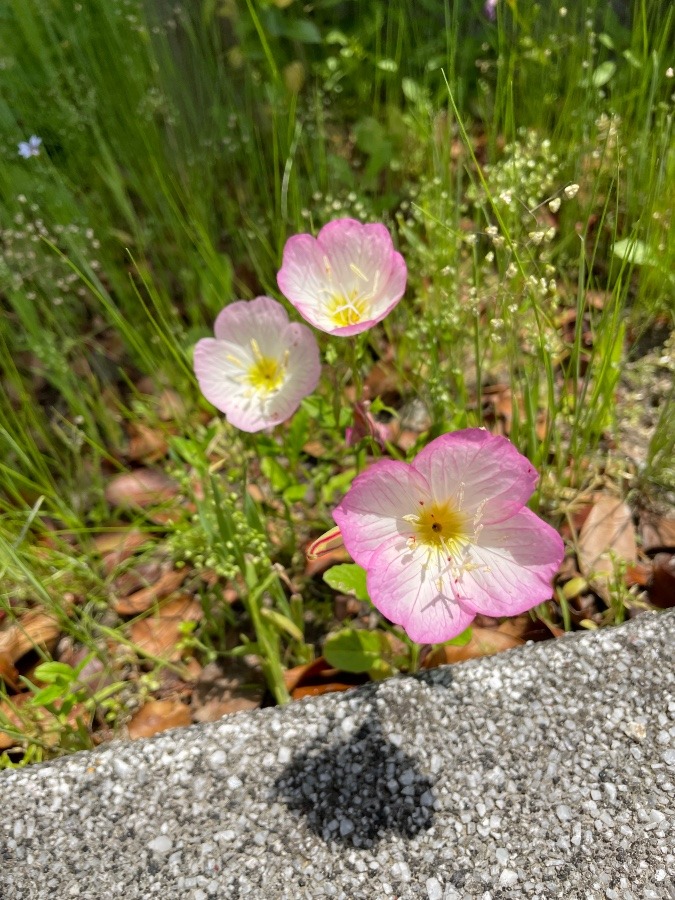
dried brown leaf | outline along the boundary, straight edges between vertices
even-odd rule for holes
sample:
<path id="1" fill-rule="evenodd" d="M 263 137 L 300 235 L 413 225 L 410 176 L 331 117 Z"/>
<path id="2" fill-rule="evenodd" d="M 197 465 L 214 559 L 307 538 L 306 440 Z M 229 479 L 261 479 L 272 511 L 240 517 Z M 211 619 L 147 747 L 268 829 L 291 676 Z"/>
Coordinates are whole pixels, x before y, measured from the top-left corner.
<path id="1" fill-rule="evenodd" d="M 143 423 L 135 423 L 130 426 L 131 435 L 126 455 L 130 460 L 148 463 L 156 462 L 165 457 L 168 451 L 168 443 L 164 432 Z"/>
<path id="2" fill-rule="evenodd" d="M 668 549 L 675 550 L 675 518 L 648 513 L 642 513 L 640 517 L 640 528 L 643 550 L 647 553 Z"/>
<path id="3" fill-rule="evenodd" d="M 664 553 L 660 553 L 654 558 L 652 579 L 649 590 L 649 596 L 652 604 L 660 608 L 670 608 L 675 606 L 675 555 Z"/>
<path id="4" fill-rule="evenodd" d="M 242 659 L 233 658 L 221 663 L 210 663 L 202 671 L 193 685 L 191 701 L 194 721 L 199 722 L 213 721 L 233 712 L 260 707 L 265 689 L 264 679 L 259 668 L 248 664 Z"/>
<path id="5" fill-rule="evenodd" d="M 286 688 L 290 693 L 304 680 L 315 678 L 322 673 L 329 671 L 334 674 L 337 670 L 331 667 L 324 657 L 321 656 L 308 663 L 299 665 L 284 671 L 283 676 Z"/>
<path id="6" fill-rule="evenodd" d="M 3 719 L 16 728 L 18 731 L 23 732 L 25 725 L 22 719 L 19 711 L 21 706 L 32 696 L 29 692 L 13 697 L 11 703 L 5 700 L 0 700 L 0 719 Z M 20 742 L 20 738 L 11 735 L 0 728 L 0 752 L 11 748 L 15 746 Z"/>
<path id="7" fill-rule="evenodd" d="M 113 477 L 105 488 L 105 498 L 113 507 L 139 507 L 143 508 L 166 501 L 177 495 L 179 488 L 175 481 L 159 469 L 140 468 L 130 472 L 122 473 Z"/>
<path id="8" fill-rule="evenodd" d="M 301 686 L 293 690 L 291 694 L 293 700 L 298 700 L 310 696 L 319 696 L 327 693 L 338 692 L 344 692 L 358 686 L 358 683 L 335 682 L 330 682 L 322 684 Z M 360 683 L 364 683 L 363 677 Z"/>
<path id="9" fill-rule="evenodd" d="M 0 680 L 11 687 L 13 690 L 17 690 L 19 685 L 19 674 L 7 652 L 2 652 L 0 655 Z"/>
<path id="10" fill-rule="evenodd" d="M 295 667 L 284 672 L 284 680 L 293 700 L 308 696 L 318 696 L 325 693 L 345 691 L 357 685 L 364 684 L 367 680 L 367 674 L 356 674 L 344 672 L 334 668 L 321 656 L 311 662 Z"/>
<path id="11" fill-rule="evenodd" d="M 32 610 L 23 615 L 19 621 L 0 633 L 0 658 L 4 657 L 13 664 L 28 652 L 39 646 L 51 650 L 55 645 L 61 630 L 60 626 L 55 617 L 40 610 Z"/>
<path id="12" fill-rule="evenodd" d="M 128 596 L 115 599 L 112 605 L 114 610 L 120 615 L 129 616 L 137 615 L 148 610 L 155 602 L 168 596 L 180 587 L 190 571 L 189 566 L 181 569 L 165 572 L 154 584 L 136 591 Z"/>
<path id="13" fill-rule="evenodd" d="M 635 563 L 637 559 L 637 548 L 631 510 L 624 502 L 614 496 L 598 494 L 592 508 L 579 533 L 577 549 L 579 569 L 602 599 L 608 602 L 610 594 L 610 584 L 615 574 L 617 560 L 622 560 L 628 563 Z"/>
<path id="14" fill-rule="evenodd" d="M 198 723 L 213 722 L 219 720 L 224 716 L 232 713 L 254 709 L 260 707 L 261 698 L 249 697 L 241 695 L 221 700 L 216 700 L 208 701 L 197 709 L 193 714 L 194 721 Z"/>
<path id="15" fill-rule="evenodd" d="M 523 640 L 496 629 L 473 626 L 471 640 L 465 646 L 454 646 L 448 645 L 437 648 L 424 660 L 424 667 L 429 668 L 448 663 L 454 663 L 494 654 L 523 645 Z"/>
<path id="16" fill-rule="evenodd" d="M 94 537 L 94 545 L 103 558 L 103 566 L 106 574 L 110 575 L 121 563 L 131 556 L 141 547 L 149 542 L 150 537 L 136 529 L 125 529 L 127 530 L 114 531 L 101 534 Z"/>
<path id="17" fill-rule="evenodd" d="M 497 630 L 501 633 L 518 639 L 524 642 L 531 640 L 536 641 L 546 640 L 550 639 L 552 635 L 559 636 L 563 631 L 537 618 L 532 618 L 529 614 L 525 613 L 508 619 L 504 621 L 499 625 Z"/>
<path id="18" fill-rule="evenodd" d="M 146 738 L 161 732 L 178 727 L 185 727 L 191 723 L 191 715 L 189 707 L 179 701 L 173 700 L 153 700 L 146 703 L 133 717 L 129 723 L 128 728 L 129 737 L 133 739 Z"/>
<path id="19" fill-rule="evenodd" d="M 141 650 L 149 655 L 157 657 L 165 657 L 173 661 L 180 659 L 180 653 L 177 647 L 180 637 L 180 627 L 183 622 L 190 621 L 198 621 L 203 614 L 200 604 L 189 595 L 183 594 L 168 602 L 154 615 L 135 622 L 131 627 L 131 639 Z"/>
<path id="20" fill-rule="evenodd" d="M 186 413 L 186 408 L 185 403 L 181 396 L 174 390 L 170 388 L 166 388 L 160 393 L 158 407 L 158 413 L 161 420 L 166 421 L 177 419 L 179 420 L 184 418 Z"/>
<path id="21" fill-rule="evenodd" d="M 303 452 L 312 457 L 319 459 L 327 455 L 328 451 L 324 445 L 318 440 L 309 440 L 303 447 Z"/>

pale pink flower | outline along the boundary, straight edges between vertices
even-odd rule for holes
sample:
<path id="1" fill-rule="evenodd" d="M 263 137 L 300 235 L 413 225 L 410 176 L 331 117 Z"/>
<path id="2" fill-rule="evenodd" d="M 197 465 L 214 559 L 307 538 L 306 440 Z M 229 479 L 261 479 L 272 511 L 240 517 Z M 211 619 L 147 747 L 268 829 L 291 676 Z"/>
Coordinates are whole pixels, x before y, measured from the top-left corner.
<path id="1" fill-rule="evenodd" d="M 312 332 L 305 325 L 290 322 L 284 308 L 274 300 L 263 296 L 251 301 L 237 301 L 225 307 L 217 317 L 214 328 L 215 338 L 200 339 L 194 349 L 194 369 L 202 392 L 209 401 L 226 415 L 229 422 L 243 431 L 255 432 L 285 421 L 296 411 L 302 399 L 316 388 L 321 373 L 318 347 Z"/>
<path id="2" fill-rule="evenodd" d="M 478 613 L 496 617 L 516 615 L 551 597 L 552 579 L 565 553 L 560 535 L 525 506 L 535 486 L 538 473 L 508 440 L 479 429 L 468 429 L 436 438 L 409 464 L 392 460 L 378 461 L 358 477 L 334 512 L 345 546 L 355 561 L 367 570 L 367 587 L 373 603 L 390 621 L 402 625 L 412 639 L 421 643 L 441 643 L 464 631 Z"/>
<path id="3" fill-rule="evenodd" d="M 305 319 L 316 328 L 328 333 L 343 336 L 353 335 L 366 330 L 386 317 L 402 297 L 406 287 L 407 271 L 403 256 L 394 250 L 389 231 L 382 224 L 364 224 L 349 218 L 333 220 L 320 230 L 316 239 L 308 234 L 294 235 L 285 244 L 282 266 L 277 277 L 279 288 Z"/>

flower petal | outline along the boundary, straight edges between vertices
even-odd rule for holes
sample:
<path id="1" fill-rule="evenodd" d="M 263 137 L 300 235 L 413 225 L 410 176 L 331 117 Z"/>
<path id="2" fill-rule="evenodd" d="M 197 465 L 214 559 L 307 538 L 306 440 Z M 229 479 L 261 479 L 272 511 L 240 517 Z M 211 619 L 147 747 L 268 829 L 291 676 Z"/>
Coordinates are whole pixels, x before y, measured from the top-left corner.
<path id="1" fill-rule="evenodd" d="M 475 613 L 469 611 L 453 596 L 449 576 L 439 580 L 433 563 L 427 567 L 428 554 L 425 548 L 420 546 L 411 549 L 403 538 L 397 537 L 387 543 L 371 556 L 368 569 L 367 584 L 369 595 L 374 605 L 391 621 L 402 626 L 411 639 L 420 643 L 438 643 L 451 639 L 466 629 L 474 619 Z"/>
<path id="2" fill-rule="evenodd" d="M 309 328 L 299 323 L 289 323 L 281 334 L 281 342 L 288 355 L 286 378 L 277 392 L 270 397 L 266 409 L 266 414 L 274 423 L 285 421 L 296 411 L 302 399 L 314 391 L 317 386 L 321 372 L 321 366 L 317 342 Z"/>
<path id="3" fill-rule="evenodd" d="M 438 437 L 418 454 L 412 465 L 428 481 L 433 498 L 441 503 L 450 499 L 461 500 L 461 509 L 470 516 L 474 515 L 482 503 L 480 522 L 486 525 L 503 521 L 522 509 L 534 490 L 538 477 L 535 467 L 504 437 L 492 435 L 483 429 L 466 429 Z"/>
<path id="4" fill-rule="evenodd" d="M 356 478 L 348 492 L 333 512 L 333 516 L 340 529 L 346 548 L 354 560 L 363 567 L 367 567 L 374 552 L 385 542 L 396 536 L 412 534 L 413 529 L 402 517 L 415 513 L 419 508 L 420 502 L 430 499 L 426 483 L 409 464 L 392 460 L 382 460 L 375 463 L 366 471 Z"/>
<path id="5" fill-rule="evenodd" d="M 307 233 L 290 237 L 284 246 L 282 266 L 277 276 L 277 282 L 280 290 L 309 323 L 321 330 L 330 332 L 334 327 L 333 321 L 324 309 L 325 304 L 330 298 L 330 284 L 324 254 L 317 241 Z"/>
<path id="6" fill-rule="evenodd" d="M 529 509 L 524 508 L 508 520 L 484 527 L 480 532 L 477 543 L 468 548 L 466 558 L 470 564 L 469 570 L 462 573 L 458 585 L 463 594 L 462 605 L 473 612 L 493 616 L 511 616 L 528 610 L 552 596 L 552 580 L 564 556 L 564 544 L 559 534 Z"/>
<path id="7" fill-rule="evenodd" d="M 206 399 L 227 416 L 229 422 L 242 430 L 251 432 L 260 430 L 270 424 L 266 419 L 261 408 L 254 395 L 246 392 L 242 377 L 246 373 L 247 359 L 238 346 L 227 341 L 206 338 L 200 340 L 195 347 L 193 365 L 200 388 Z"/>
<path id="8" fill-rule="evenodd" d="M 269 297 L 262 296 L 250 301 L 237 301 L 228 305 L 219 313 L 214 325 L 214 332 L 217 339 L 230 341 L 243 347 L 250 347 L 252 339 L 256 341 L 263 355 L 277 356 L 280 346 L 280 335 L 289 323 L 288 315 L 282 305 Z"/>

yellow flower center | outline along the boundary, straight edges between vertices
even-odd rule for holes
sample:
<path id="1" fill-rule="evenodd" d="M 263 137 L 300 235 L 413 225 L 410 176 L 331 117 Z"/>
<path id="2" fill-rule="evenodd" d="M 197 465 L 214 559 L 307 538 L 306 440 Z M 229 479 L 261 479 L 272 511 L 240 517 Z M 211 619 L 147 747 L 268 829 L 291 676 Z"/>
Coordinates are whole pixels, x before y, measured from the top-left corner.
<path id="1" fill-rule="evenodd" d="M 336 294 L 332 296 L 327 305 L 327 312 L 335 327 L 345 327 L 359 323 L 366 317 L 367 311 L 367 303 L 366 298 L 359 296 L 355 290 L 352 290 L 347 298 L 344 294 Z"/>
<path id="2" fill-rule="evenodd" d="M 256 340 L 252 338 L 251 343 L 254 360 L 248 370 L 247 377 L 248 383 L 255 391 L 267 394 L 274 392 L 281 386 L 284 380 L 287 360 L 280 360 L 274 357 L 263 355 Z"/>
<path id="3" fill-rule="evenodd" d="M 447 502 L 442 504 L 434 503 L 427 508 L 422 508 L 418 516 L 405 517 L 415 526 L 418 541 L 431 549 L 436 549 L 449 554 L 455 553 L 468 539 L 467 517 Z"/>
<path id="4" fill-rule="evenodd" d="M 412 549 L 420 547 L 426 556 L 423 566 L 425 572 L 428 568 L 435 569 L 435 582 L 439 593 L 445 586 L 456 594 L 454 585 L 465 572 L 486 567 L 472 561 L 467 555 L 470 545 L 478 543 L 478 537 L 483 527 L 480 522 L 486 500 L 479 504 L 472 516 L 462 512 L 464 485 L 460 483 L 457 495 L 453 499 L 442 502 L 425 503 L 421 500 L 419 513 L 402 516 L 404 520 L 412 526 L 415 532 L 408 537 L 407 544 Z"/>

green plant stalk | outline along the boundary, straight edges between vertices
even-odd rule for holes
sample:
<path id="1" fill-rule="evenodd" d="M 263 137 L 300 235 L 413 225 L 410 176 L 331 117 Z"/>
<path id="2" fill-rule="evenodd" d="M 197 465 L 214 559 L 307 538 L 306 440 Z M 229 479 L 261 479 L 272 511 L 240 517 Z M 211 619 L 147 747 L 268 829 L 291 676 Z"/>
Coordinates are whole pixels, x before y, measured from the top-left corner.
<path id="1" fill-rule="evenodd" d="M 279 654 L 279 635 L 275 627 L 262 616 L 261 602 L 263 594 L 271 587 L 274 581 L 278 579 L 276 572 L 271 572 L 260 583 L 256 583 L 257 577 L 254 571 L 250 571 L 245 577 L 249 590 L 243 601 L 254 628 L 257 641 L 261 650 L 260 657 L 261 665 L 268 684 L 277 702 L 282 705 L 290 701 L 290 696 L 286 687 L 283 676 L 284 671 Z"/>

